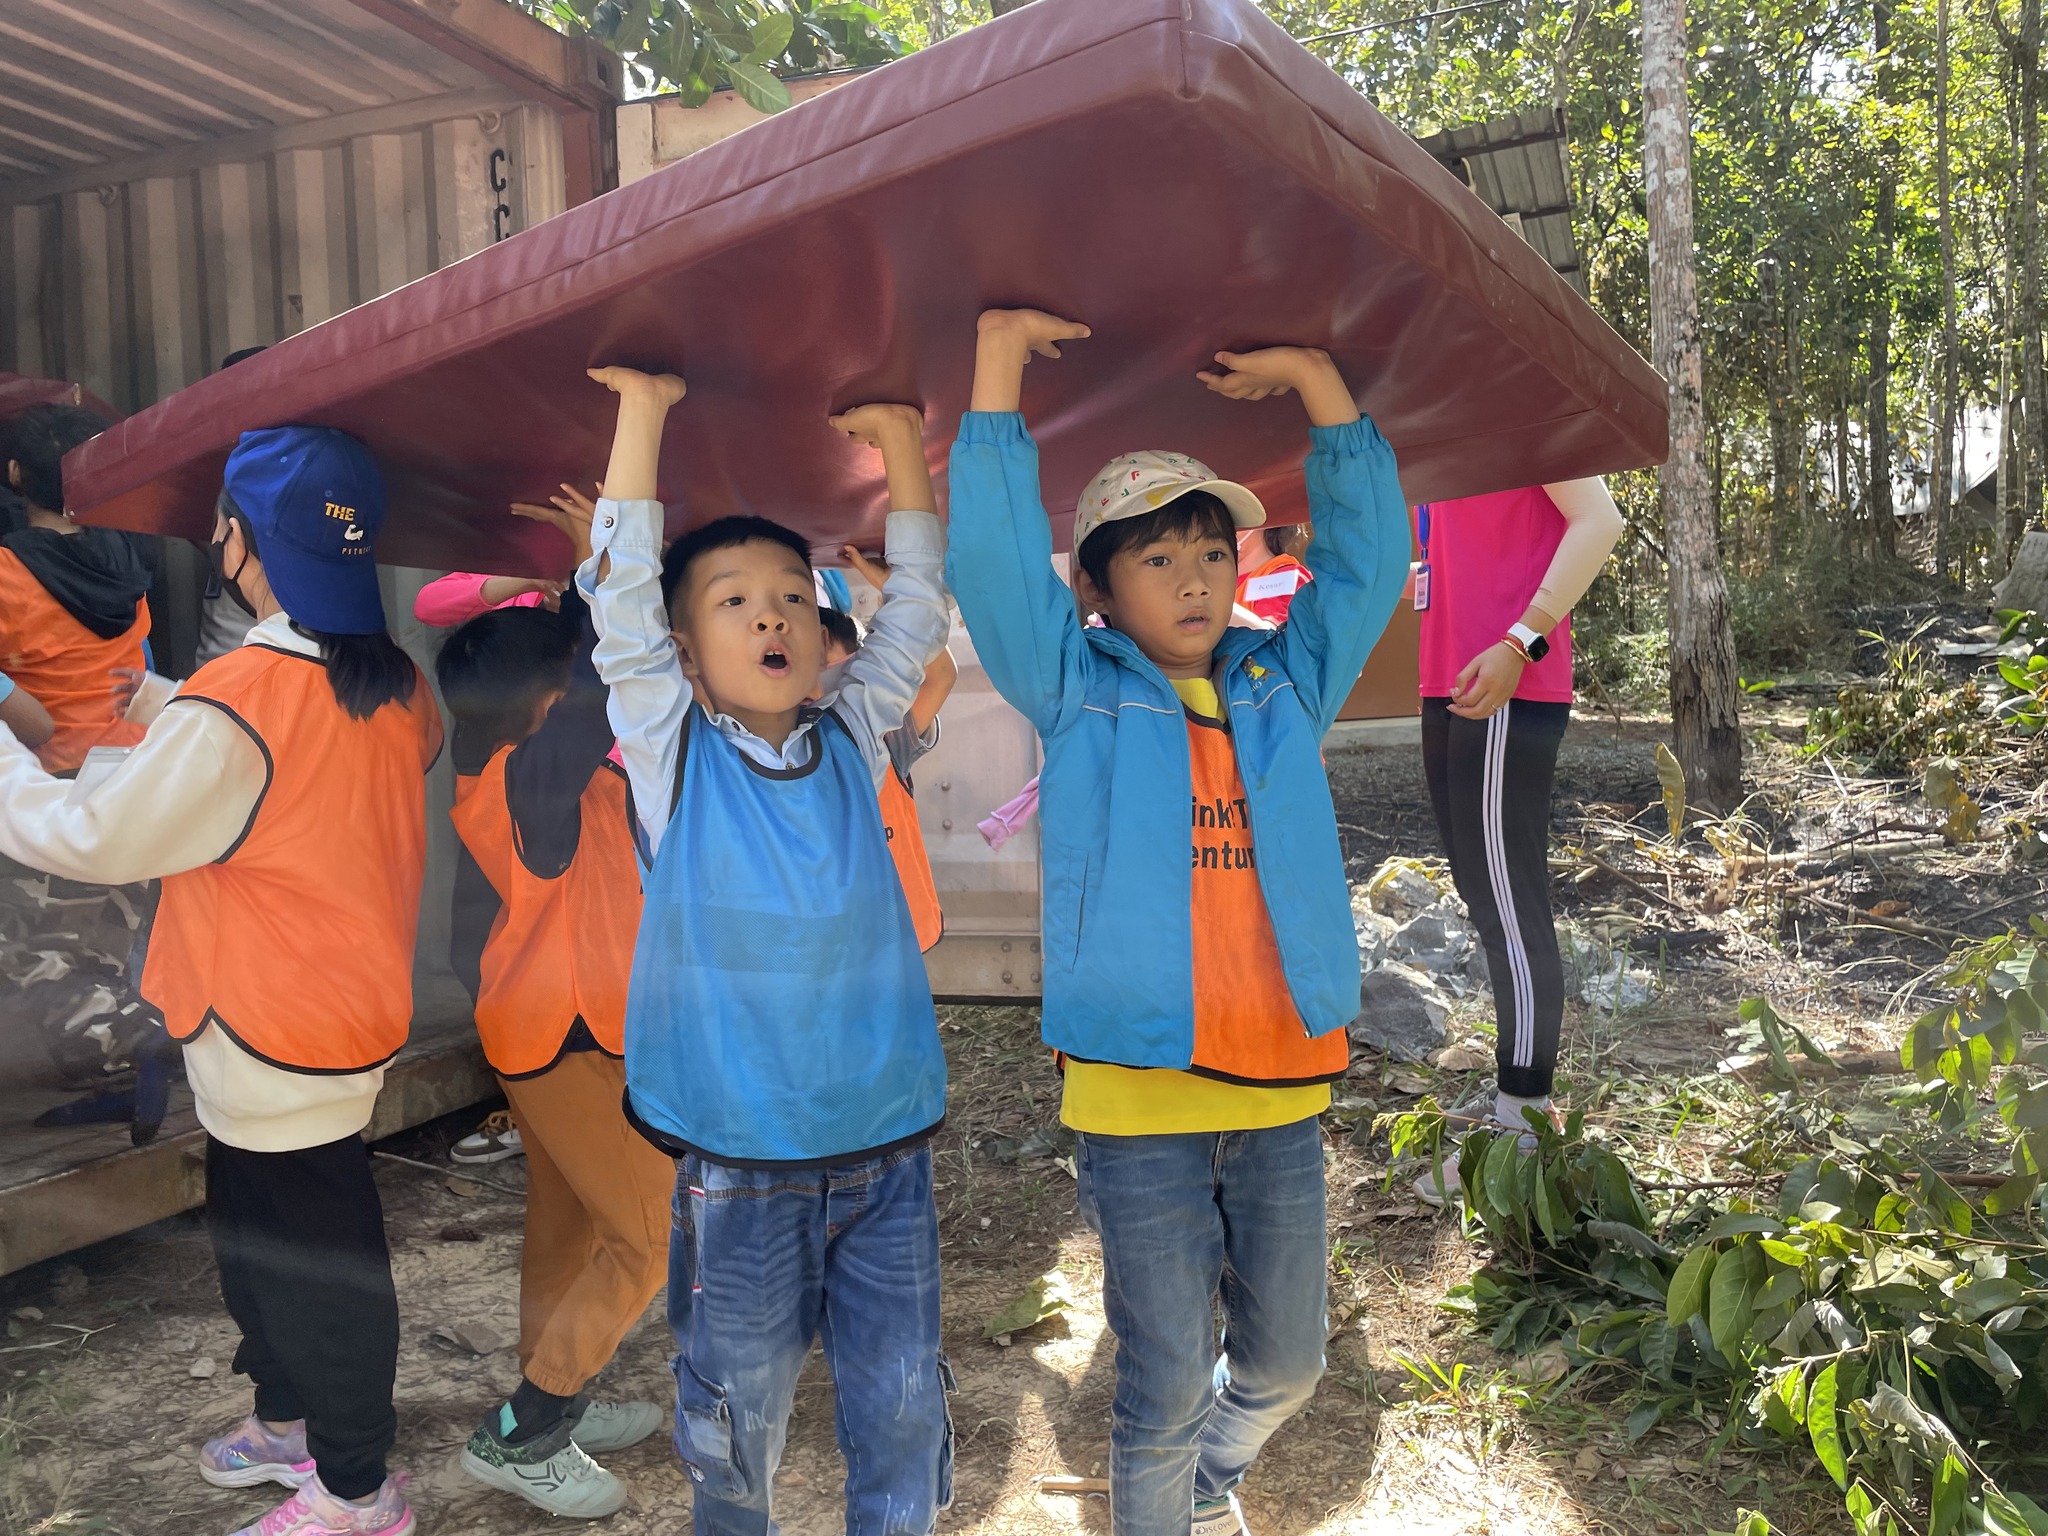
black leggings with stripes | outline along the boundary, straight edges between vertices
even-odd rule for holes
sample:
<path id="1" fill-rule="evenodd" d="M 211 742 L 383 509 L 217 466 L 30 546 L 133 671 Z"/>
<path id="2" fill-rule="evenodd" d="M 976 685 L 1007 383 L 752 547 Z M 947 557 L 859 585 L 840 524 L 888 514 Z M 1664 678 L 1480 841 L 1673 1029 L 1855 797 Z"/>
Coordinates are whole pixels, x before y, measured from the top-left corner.
<path id="1" fill-rule="evenodd" d="M 1518 1098 L 1542 1098 L 1552 1092 L 1563 1003 L 1563 975 L 1550 899 L 1547 863 L 1554 769 L 1570 712 L 1569 704 L 1515 699 L 1485 721 L 1451 715 L 1445 697 L 1422 699 L 1423 756 L 1432 804 L 1458 892 L 1466 903 L 1485 948 L 1496 1006 L 1498 1088 Z"/>

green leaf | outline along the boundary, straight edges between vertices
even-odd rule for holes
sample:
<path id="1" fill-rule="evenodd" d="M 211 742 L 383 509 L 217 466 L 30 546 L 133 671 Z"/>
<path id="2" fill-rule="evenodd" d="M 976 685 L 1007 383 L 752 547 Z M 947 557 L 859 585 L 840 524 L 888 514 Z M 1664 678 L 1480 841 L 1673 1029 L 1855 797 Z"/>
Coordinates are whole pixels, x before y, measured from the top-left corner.
<path id="1" fill-rule="evenodd" d="M 1676 1357 L 1677 1336 L 1668 1322 L 1660 1318 L 1653 1318 L 1644 1323 L 1638 1341 L 1639 1352 L 1646 1373 L 1659 1382 L 1672 1380 Z"/>
<path id="2" fill-rule="evenodd" d="M 1759 1244 L 1765 1254 L 1783 1264 L 1795 1269 L 1802 1269 L 1810 1255 L 1806 1251 L 1775 1237 L 1764 1237 Z"/>
<path id="3" fill-rule="evenodd" d="M 1947 1536 L 1959 1524 L 1967 1494 L 1968 1475 L 1963 1463 L 1951 1452 L 1945 1456 L 1934 1478 L 1929 1529 L 1929 1536 Z"/>
<path id="4" fill-rule="evenodd" d="M 771 115 L 786 109 L 793 103 L 787 85 L 761 65 L 741 60 L 730 60 L 723 63 L 723 68 L 739 95 L 756 110 Z"/>
<path id="5" fill-rule="evenodd" d="M 1486 1149 L 1482 1177 L 1487 1201 L 1502 1220 L 1513 1220 L 1519 1212 L 1516 1196 L 1519 1153 L 1517 1136 L 1509 1133 L 1496 1135 Z"/>
<path id="6" fill-rule="evenodd" d="M 771 63 L 780 57 L 788 47 L 796 26 L 795 17 L 786 12 L 773 12 L 751 28 L 752 45 L 746 57 L 750 63 Z"/>
<path id="7" fill-rule="evenodd" d="M 1781 1269 L 1769 1279 L 1755 1297 L 1754 1306 L 1760 1312 L 1784 1305 L 1802 1295 L 1805 1289 L 1803 1274 L 1799 1269 Z"/>
<path id="8" fill-rule="evenodd" d="M 1624 1422 L 1624 1433 L 1630 1444 L 1638 1441 L 1659 1423 L 1670 1403 L 1671 1399 L 1659 1399 L 1639 1406 L 1628 1414 Z"/>
<path id="9" fill-rule="evenodd" d="M 1035 1279 L 1025 1291 L 996 1312 L 985 1325 L 984 1337 L 991 1340 L 1022 1332 L 1069 1308 L 1073 1300 L 1065 1278 L 1060 1272 L 1054 1271 Z"/>
<path id="10" fill-rule="evenodd" d="M 2019 1173 L 1986 1195 L 1985 1210 L 1992 1215 L 2009 1215 L 2024 1211 L 2029 1205 L 2041 1182 L 2040 1175 Z"/>
<path id="11" fill-rule="evenodd" d="M 1553 1177 L 1548 1170 L 1539 1172 L 1535 1186 L 1535 1213 L 1546 1240 L 1553 1246 L 1560 1246 L 1570 1234 L 1570 1225 L 1561 1212 L 1561 1202 L 1553 1193 Z"/>
<path id="12" fill-rule="evenodd" d="M 1791 1415 L 1802 1425 L 1805 1421 L 1808 1397 L 1806 1367 L 1802 1365 L 1788 1369 L 1780 1380 L 1779 1394 Z"/>
<path id="13" fill-rule="evenodd" d="M 1689 1251 L 1681 1262 L 1669 1285 L 1666 1302 L 1666 1317 L 1672 1327 L 1681 1327 L 1696 1314 L 1701 1312 L 1717 1257 L 1715 1250 L 1703 1244 Z"/>
<path id="14" fill-rule="evenodd" d="M 1836 1400 L 1838 1362 L 1830 1362 L 1814 1380 L 1809 1391 L 1807 1407 L 1807 1426 L 1816 1456 L 1840 1489 L 1847 1491 L 1849 1484 L 1846 1461 L 1840 1436 Z"/>
<path id="15" fill-rule="evenodd" d="M 1686 825 L 1687 793 L 1684 770 L 1680 762 L 1668 745 L 1660 741 L 1655 749 L 1655 769 L 1667 815 L 1668 836 L 1675 842 L 1680 838 Z"/>
<path id="16" fill-rule="evenodd" d="M 1732 1361 L 1736 1361 L 1736 1350 L 1749 1330 L 1753 1317 L 1752 1293 L 1745 1267 L 1736 1252 L 1730 1250 L 1717 1263 L 1710 1283 L 1708 1316 L 1710 1332 L 1717 1348 Z"/>

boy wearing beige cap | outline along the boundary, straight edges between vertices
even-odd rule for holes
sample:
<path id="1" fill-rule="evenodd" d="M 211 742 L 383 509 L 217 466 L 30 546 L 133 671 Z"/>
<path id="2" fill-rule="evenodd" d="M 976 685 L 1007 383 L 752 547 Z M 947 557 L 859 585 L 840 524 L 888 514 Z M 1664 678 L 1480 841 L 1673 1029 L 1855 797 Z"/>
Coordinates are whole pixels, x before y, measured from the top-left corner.
<path id="1" fill-rule="evenodd" d="M 1313 576 L 1280 631 L 1229 627 L 1237 575 L 1236 530 L 1265 523 L 1258 497 L 1181 452 L 1134 452 L 1106 465 L 1076 506 L 1072 593 L 1056 579 L 1033 446 L 1018 409 L 1024 365 L 1088 329 L 1033 310 L 982 315 L 972 404 L 953 451 L 949 580 L 990 679 L 1042 737 L 1044 1039 L 1065 1058 L 1064 1121 L 1078 1132 L 1081 1206 L 1103 1241 L 1106 1312 L 1119 1344 L 1110 1482 L 1114 1536 L 1225 1536 L 1242 1528 L 1234 1490 L 1268 1437 L 1307 1400 L 1323 1367 L 1326 1261 L 1320 1112 L 1349 1061 L 1344 1027 L 1358 1012 L 1359 969 L 1344 869 L 1319 745 L 1395 606 L 1409 565 L 1408 520 L 1392 454 L 1325 353 L 1304 347 L 1221 354 L 1199 382 L 1234 400 L 1297 392 L 1313 424 L 1307 470 Z M 1211 1304 L 1220 1296 L 1226 1321 L 1219 1351 Z"/>

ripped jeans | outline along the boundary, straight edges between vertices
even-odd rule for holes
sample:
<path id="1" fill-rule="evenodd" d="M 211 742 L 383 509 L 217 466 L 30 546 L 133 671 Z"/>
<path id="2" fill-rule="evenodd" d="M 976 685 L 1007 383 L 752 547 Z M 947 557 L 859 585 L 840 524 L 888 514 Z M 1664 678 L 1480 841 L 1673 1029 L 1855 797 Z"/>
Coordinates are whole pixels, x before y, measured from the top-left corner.
<path id="1" fill-rule="evenodd" d="M 857 1163 L 814 1169 L 741 1170 L 690 1156 L 681 1163 L 671 1244 L 668 1313 L 678 1344 L 675 1443 L 693 1482 L 695 1536 L 772 1536 L 771 1486 L 783 1450 L 796 1381 L 814 1337 L 820 1338 L 835 1383 L 837 1437 L 847 1464 L 847 1536 L 931 1536 L 952 1492 L 952 1430 L 946 1402 L 952 1377 L 940 1349 L 938 1234 L 928 1145 Z"/>

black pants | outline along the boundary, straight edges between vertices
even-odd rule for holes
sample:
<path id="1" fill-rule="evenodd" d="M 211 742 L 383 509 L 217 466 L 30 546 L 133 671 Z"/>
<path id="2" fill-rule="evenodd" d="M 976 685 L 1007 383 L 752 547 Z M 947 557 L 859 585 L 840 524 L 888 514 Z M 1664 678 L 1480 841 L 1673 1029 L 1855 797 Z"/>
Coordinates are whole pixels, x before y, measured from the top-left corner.
<path id="1" fill-rule="evenodd" d="M 1424 762 L 1432 803 L 1457 890 L 1467 905 L 1486 951 L 1496 1008 L 1498 1087 L 1514 1097 L 1540 1098 L 1552 1092 L 1563 1003 L 1563 978 L 1549 891 L 1547 860 L 1555 763 L 1570 714 L 1569 704 L 1514 700 L 1485 721 L 1451 715 L 1446 698 L 1422 699 Z"/>
<path id="2" fill-rule="evenodd" d="M 365 1143 L 353 1136 L 326 1145 L 280 1153 L 247 1152 L 209 1137 L 207 1145 L 207 1215 L 227 1309 L 243 1334 L 233 1368 L 253 1379 L 257 1416 L 275 1422 L 305 1419 L 309 1448 L 323 1486 L 341 1498 L 363 1498 L 380 1488 L 397 1428 L 393 1397 L 399 1335 L 398 1312 L 380 1201 Z"/>

